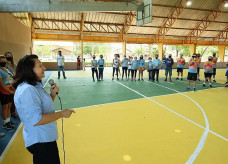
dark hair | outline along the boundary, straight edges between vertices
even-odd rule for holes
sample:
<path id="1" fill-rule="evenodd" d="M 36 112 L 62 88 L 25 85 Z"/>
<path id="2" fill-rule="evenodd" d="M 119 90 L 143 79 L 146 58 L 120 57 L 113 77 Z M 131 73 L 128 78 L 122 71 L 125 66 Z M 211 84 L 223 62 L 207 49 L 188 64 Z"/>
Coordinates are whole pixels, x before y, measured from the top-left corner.
<path id="1" fill-rule="evenodd" d="M 31 55 L 27 55 L 20 59 L 16 68 L 16 75 L 14 77 L 15 82 L 13 83 L 13 87 L 16 88 L 17 88 L 18 85 L 24 82 L 26 82 L 31 85 L 35 86 L 38 83 L 36 82 L 40 82 L 37 78 L 36 74 L 34 73 L 33 69 L 35 65 L 35 63 L 34 59 L 38 59 L 38 56 L 33 54 Z"/>
<path id="2" fill-rule="evenodd" d="M 5 58 L 7 54 L 11 54 L 12 55 L 12 59 L 11 63 L 14 67 L 15 65 L 13 55 L 11 52 L 5 52 Z"/>

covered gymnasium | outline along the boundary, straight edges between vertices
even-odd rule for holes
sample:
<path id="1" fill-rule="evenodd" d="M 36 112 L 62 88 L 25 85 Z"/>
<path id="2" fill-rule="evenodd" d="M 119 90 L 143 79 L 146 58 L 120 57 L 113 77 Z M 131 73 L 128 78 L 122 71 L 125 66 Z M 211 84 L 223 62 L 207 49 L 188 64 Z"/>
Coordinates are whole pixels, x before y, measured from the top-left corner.
<path id="1" fill-rule="evenodd" d="M 186 91 L 187 81 L 188 64 L 185 65 L 183 81 L 164 82 L 164 70 L 160 70 L 160 82 L 147 81 L 148 77 L 147 72 L 144 73 L 144 81 L 119 80 L 112 80 L 112 68 L 104 67 L 104 81 L 96 82 L 91 81 L 91 70 L 88 66 L 85 71 L 76 69 L 78 63 L 74 61 L 65 62 L 65 66 L 67 79 L 58 79 L 56 62 L 42 62 L 47 69 L 43 81 L 46 90 L 50 91 L 49 79 L 53 79 L 60 88 L 59 94 L 62 99 L 63 109 L 74 109 L 76 113 L 70 119 L 64 119 L 65 164 L 72 164 L 180 164 L 184 163 L 215 164 L 228 164 L 228 118 L 228 88 L 224 88 L 226 80 L 225 74 L 227 69 L 226 65 L 228 58 L 228 1 L 224 0 L 97 0 L 0 0 L 0 56 L 8 51 L 12 52 L 16 63 L 24 55 L 34 53 L 34 41 L 47 41 L 70 42 L 80 44 L 80 57 L 84 58 L 83 48 L 85 43 L 118 43 L 122 45 L 122 55 L 127 55 L 127 45 L 134 44 L 140 44 L 157 45 L 159 58 L 162 59 L 165 45 L 180 45 L 189 46 L 191 56 L 199 46 L 216 47 L 218 59 L 216 81 L 212 88 L 208 86 L 203 87 L 203 80 L 197 82 L 197 91 Z M 22 132 L 24 127 L 20 120 L 14 119 L 19 125 L 12 130 L 8 131 L 0 127 L 0 132 L 6 135 L 0 139 L 0 164 L 32 164 L 32 156 L 25 148 Z M 58 144 L 61 163 L 64 163 L 62 141 L 62 120 L 57 121 L 59 135 Z M 57 98 L 54 104 L 56 111 L 61 109 Z M 173 67 L 174 79 L 176 76 L 176 60 Z M 200 72 L 201 79 L 203 79 L 203 61 Z M 60 49 L 65 51 L 70 54 L 70 50 Z"/>

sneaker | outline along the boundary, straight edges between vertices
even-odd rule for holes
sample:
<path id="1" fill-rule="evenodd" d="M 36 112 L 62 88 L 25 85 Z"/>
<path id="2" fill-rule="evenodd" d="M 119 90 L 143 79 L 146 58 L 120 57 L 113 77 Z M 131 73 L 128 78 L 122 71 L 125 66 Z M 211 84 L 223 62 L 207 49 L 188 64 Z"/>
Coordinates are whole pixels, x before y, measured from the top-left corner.
<path id="1" fill-rule="evenodd" d="M 6 135 L 4 133 L 0 133 L 0 138 L 4 136 Z"/>
<path id="2" fill-rule="evenodd" d="M 140 79 L 137 80 L 140 81 Z"/>
<path id="3" fill-rule="evenodd" d="M 181 81 L 183 81 L 183 78 L 181 78 Z"/>
<path id="4" fill-rule="evenodd" d="M 116 79 L 119 80 L 119 78 Z"/>
<path id="5" fill-rule="evenodd" d="M 211 83 L 209 86 L 212 87 Z"/>
<path id="6" fill-rule="evenodd" d="M 144 81 L 144 79 L 141 79 L 141 81 Z"/>
<path id="7" fill-rule="evenodd" d="M 114 78 L 111 79 L 114 80 Z"/>
<path id="8" fill-rule="evenodd" d="M 176 80 L 179 80 L 179 77 L 177 77 Z"/>
<path id="9" fill-rule="evenodd" d="M 194 93 L 196 90 L 196 88 L 193 88 Z"/>
<path id="10" fill-rule="evenodd" d="M 18 125 L 18 124 L 11 121 L 9 122 L 12 127 L 14 127 Z"/>
<path id="11" fill-rule="evenodd" d="M 167 79 L 163 80 L 166 81 L 167 81 Z"/>
<path id="12" fill-rule="evenodd" d="M 60 79 L 60 77 L 57 78 Z"/>
<path id="13" fill-rule="evenodd" d="M 93 81 L 94 82 L 95 82 L 94 78 Z"/>
<path id="14" fill-rule="evenodd" d="M 133 81 L 133 78 L 130 80 Z"/>
<path id="15" fill-rule="evenodd" d="M 159 80 L 155 80 L 158 82 L 159 82 Z"/>
<path id="16" fill-rule="evenodd" d="M 67 77 L 64 77 L 65 80 Z"/>
<path id="17" fill-rule="evenodd" d="M 12 127 L 9 122 L 7 123 L 6 123 L 1 127 L 8 130 L 9 130 L 13 129 L 13 125 Z"/>
<path id="18" fill-rule="evenodd" d="M 203 84 L 203 88 L 204 87 L 207 85 Z"/>
<path id="19" fill-rule="evenodd" d="M 213 81 L 214 82 L 216 82 L 215 78 Z"/>
<path id="20" fill-rule="evenodd" d="M 136 77 L 135 80 L 136 82 Z"/>
<path id="21" fill-rule="evenodd" d="M 190 87 L 188 87 L 187 86 L 186 91 L 190 90 Z"/>

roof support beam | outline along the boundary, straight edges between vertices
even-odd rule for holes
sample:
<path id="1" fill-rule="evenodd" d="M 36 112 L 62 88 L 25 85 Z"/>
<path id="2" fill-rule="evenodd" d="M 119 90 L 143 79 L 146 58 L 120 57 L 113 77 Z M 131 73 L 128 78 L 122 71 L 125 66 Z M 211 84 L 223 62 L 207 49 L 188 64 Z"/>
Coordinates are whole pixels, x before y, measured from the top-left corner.
<path id="1" fill-rule="evenodd" d="M 136 12 L 129 12 L 127 16 L 126 17 L 123 27 L 121 31 L 121 33 L 123 36 L 123 40 L 126 40 L 124 39 L 127 34 L 134 19 L 136 15 Z"/>
<path id="2" fill-rule="evenodd" d="M 80 1 L 68 1 L 50 0 L 52 1 L 44 0 L 0 0 L 0 12 L 56 12 L 54 11 L 63 12 L 74 12 L 81 11 L 79 12 L 88 11 L 141 11 L 144 9 L 137 7 L 142 3 L 138 3 L 120 2 L 116 2 L 86 1 L 88 2 Z"/>
<path id="3" fill-rule="evenodd" d="M 221 45 L 226 42 L 226 41 L 228 38 L 228 27 L 225 28 L 225 29 L 218 33 L 218 34 L 214 39 L 214 43 L 220 45 Z"/>
<path id="4" fill-rule="evenodd" d="M 168 17 L 165 22 L 158 31 L 156 35 L 156 39 L 158 39 L 158 43 L 161 36 L 163 39 L 164 37 L 168 32 L 169 30 L 175 22 L 179 16 L 180 16 L 184 9 L 186 5 L 186 4 L 185 0 L 180 0 L 180 1 L 177 5 L 176 7 L 171 13 Z"/>
<path id="5" fill-rule="evenodd" d="M 223 11 L 219 9 L 221 8 L 224 3 L 224 0 L 221 0 L 219 4 L 215 7 L 213 11 L 202 20 L 202 22 L 200 22 L 200 24 L 195 27 L 194 30 L 193 30 L 187 35 L 186 40 L 185 42 L 196 43 L 197 43 L 198 38 L 210 25 L 214 22 L 216 18 L 218 18 Z"/>
<path id="6" fill-rule="evenodd" d="M 67 41 L 80 42 L 80 36 L 78 35 L 70 35 L 52 34 L 44 34 L 38 33 L 37 35 L 36 33 L 36 38 L 34 38 L 35 40 L 50 41 Z M 116 43 L 114 42 L 122 43 L 122 39 L 118 36 L 116 37 L 98 36 L 84 36 L 83 39 L 84 42 L 90 42 L 109 43 Z M 149 44 L 158 44 L 158 43 L 155 39 L 147 38 L 139 38 L 127 37 L 126 40 L 127 43 Z M 168 45 L 182 45 L 184 44 L 184 40 L 165 39 L 161 41 L 163 42 L 161 43 Z M 213 46 L 213 41 L 198 41 L 198 45 L 207 46 Z M 226 42 L 226 47 L 228 44 L 228 42 Z"/>

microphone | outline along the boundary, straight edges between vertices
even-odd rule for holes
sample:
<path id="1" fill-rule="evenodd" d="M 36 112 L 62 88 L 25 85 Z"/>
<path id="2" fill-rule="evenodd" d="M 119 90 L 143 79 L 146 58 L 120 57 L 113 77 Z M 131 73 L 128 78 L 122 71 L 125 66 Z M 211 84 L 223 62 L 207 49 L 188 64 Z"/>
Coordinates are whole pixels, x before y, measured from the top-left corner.
<path id="1" fill-rule="evenodd" d="M 54 81 L 55 80 L 51 79 L 47 82 L 52 86 L 54 85 Z M 56 92 L 56 96 L 58 93 L 59 92 Z"/>

